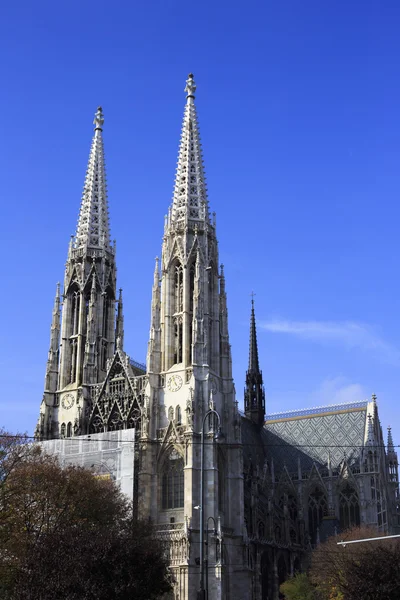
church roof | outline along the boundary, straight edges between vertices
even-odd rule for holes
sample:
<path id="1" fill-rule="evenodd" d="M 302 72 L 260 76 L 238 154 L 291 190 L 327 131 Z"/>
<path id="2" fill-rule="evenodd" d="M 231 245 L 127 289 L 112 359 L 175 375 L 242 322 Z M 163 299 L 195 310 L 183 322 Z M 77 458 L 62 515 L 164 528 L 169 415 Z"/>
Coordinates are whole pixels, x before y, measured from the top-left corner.
<path id="1" fill-rule="evenodd" d="M 338 469 L 345 456 L 350 464 L 359 461 L 360 453 L 365 441 L 367 421 L 368 401 L 363 401 L 345 404 L 341 404 L 296 411 L 267 415 L 264 427 L 268 452 L 274 457 L 275 467 L 279 470 L 286 466 L 289 472 L 297 472 L 299 457 L 302 471 L 310 470 L 314 462 L 320 467 L 327 467 L 330 460 L 332 470 Z"/>

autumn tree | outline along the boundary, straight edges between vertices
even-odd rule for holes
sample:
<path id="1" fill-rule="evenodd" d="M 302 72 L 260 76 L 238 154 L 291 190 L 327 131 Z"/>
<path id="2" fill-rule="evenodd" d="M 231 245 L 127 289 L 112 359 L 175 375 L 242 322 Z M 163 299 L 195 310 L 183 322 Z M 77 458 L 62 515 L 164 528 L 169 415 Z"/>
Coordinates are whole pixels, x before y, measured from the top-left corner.
<path id="1" fill-rule="evenodd" d="M 20 444 L 20 438 L 1 432 L 0 451 L 0 598 L 7 600 L 44 600 L 58 598 L 70 600 L 102 600 L 111 597 L 120 600 L 136 597 L 150 599 L 171 588 L 162 550 L 148 526 L 132 519 L 131 506 L 113 481 L 95 478 L 91 471 L 75 466 L 61 467 L 56 457 L 44 454 L 38 444 Z M 146 595 L 140 597 L 139 588 Z"/>
<path id="2" fill-rule="evenodd" d="M 344 547 L 336 545 L 338 541 L 346 541 L 376 537 L 381 537 L 385 535 L 372 528 L 363 527 L 350 529 L 339 536 L 332 537 L 318 547 L 313 553 L 310 573 L 311 579 L 321 593 L 323 598 L 335 600 L 386 600 L 398 600 L 400 596 L 400 543 L 396 540 L 386 540 L 352 544 L 348 544 Z"/>

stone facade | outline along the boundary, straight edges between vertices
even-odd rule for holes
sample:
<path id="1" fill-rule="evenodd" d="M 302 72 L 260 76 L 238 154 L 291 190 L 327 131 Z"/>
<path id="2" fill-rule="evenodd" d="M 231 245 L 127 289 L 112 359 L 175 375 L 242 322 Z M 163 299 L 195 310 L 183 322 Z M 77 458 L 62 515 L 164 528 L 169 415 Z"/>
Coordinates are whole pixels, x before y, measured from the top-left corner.
<path id="1" fill-rule="evenodd" d="M 117 298 L 115 244 L 110 241 L 102 129 L 105 118 L 98 108 L 76 235 L 70 241 L 62 297 L 57 286 L 44 391 L 36 433 L 37 440 L 73 438 L 135 428 L 134 473 L 134 503 L 139 515 L 152 521 L 164 542 L 176 583 L 173 595 L 175 600 L 193 600 L 202 584 L 213 600 L 276 600 L 280 581 L 305 565 L 309 549 L 328 535 L 354 523 L 374 523 L 387 532 L 398 526 L 397 506 L 398 490 L 397 458 L 390 433 L 386 453 L 375 401 L 265 417 L 265 395 L 258 354 L 254 302 L 251 309 L 249 365 L 244 396 L 245 413 L 239 412 L 232 375 L 224 269 L 219 263 L 215 213 L 210 215 L 195 101 L 196 84 L 189 74 L 172 205 L 165 220 L 161 259 L 156 259 L 152 295 L 150 332 L 146 366 L 131 360 L 124 350 L 124 325 L 122 291 Z M 216 440 L 220 423 L 225 437 L 221 444 Z M 201 515 L 204 533 L 203 555 L 200 544 Z M 203 499 L 200 493 L 203 472 Z"/>

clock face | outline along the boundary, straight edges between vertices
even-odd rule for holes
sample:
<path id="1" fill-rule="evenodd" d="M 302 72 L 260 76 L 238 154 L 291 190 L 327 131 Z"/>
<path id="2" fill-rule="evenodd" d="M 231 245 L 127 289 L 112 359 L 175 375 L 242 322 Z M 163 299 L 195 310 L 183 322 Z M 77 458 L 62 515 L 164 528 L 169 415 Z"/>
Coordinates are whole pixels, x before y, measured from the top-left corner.
<path id="1" fill-rule="evenodd" d="M 69 410 L 74 404 L 74 396 L 71 394 L 67 394 L 63 397 L 62 402 L 62 407 L 67 410 Z"/>
<path id="2" fill-rule="evenodd" d="M 175 374 L 170 376 L 167 383 L 168 388 L 171 392 L 175 392 L 179 390 L 182 386 L 183 382 L 182 377 L 179 375 Z"/>

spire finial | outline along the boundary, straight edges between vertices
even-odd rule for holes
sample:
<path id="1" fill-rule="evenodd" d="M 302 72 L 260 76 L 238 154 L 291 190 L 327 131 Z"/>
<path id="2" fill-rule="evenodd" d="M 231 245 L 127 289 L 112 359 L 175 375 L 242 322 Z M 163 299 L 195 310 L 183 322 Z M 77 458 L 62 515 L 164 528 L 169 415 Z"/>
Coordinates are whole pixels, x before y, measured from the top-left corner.
<path id="1" fill-rule="evenodd" d="M 186 92 L 187 98 L 195 98 L 196 85 L 194 79 L 193 73 L 189 73 L 187 81 L 186 79 L 186 86 L 184 91 Z"/>
<path id="2" fill-rule="evenodd" d="M 104 117 L 103 113 L 102 108 L 103 107 L 99 106 L 95 115 L 93 123 L 95 126 L 95 131 L 98 130 L 102 131 L 102 129 L 104 122 Z"/>

